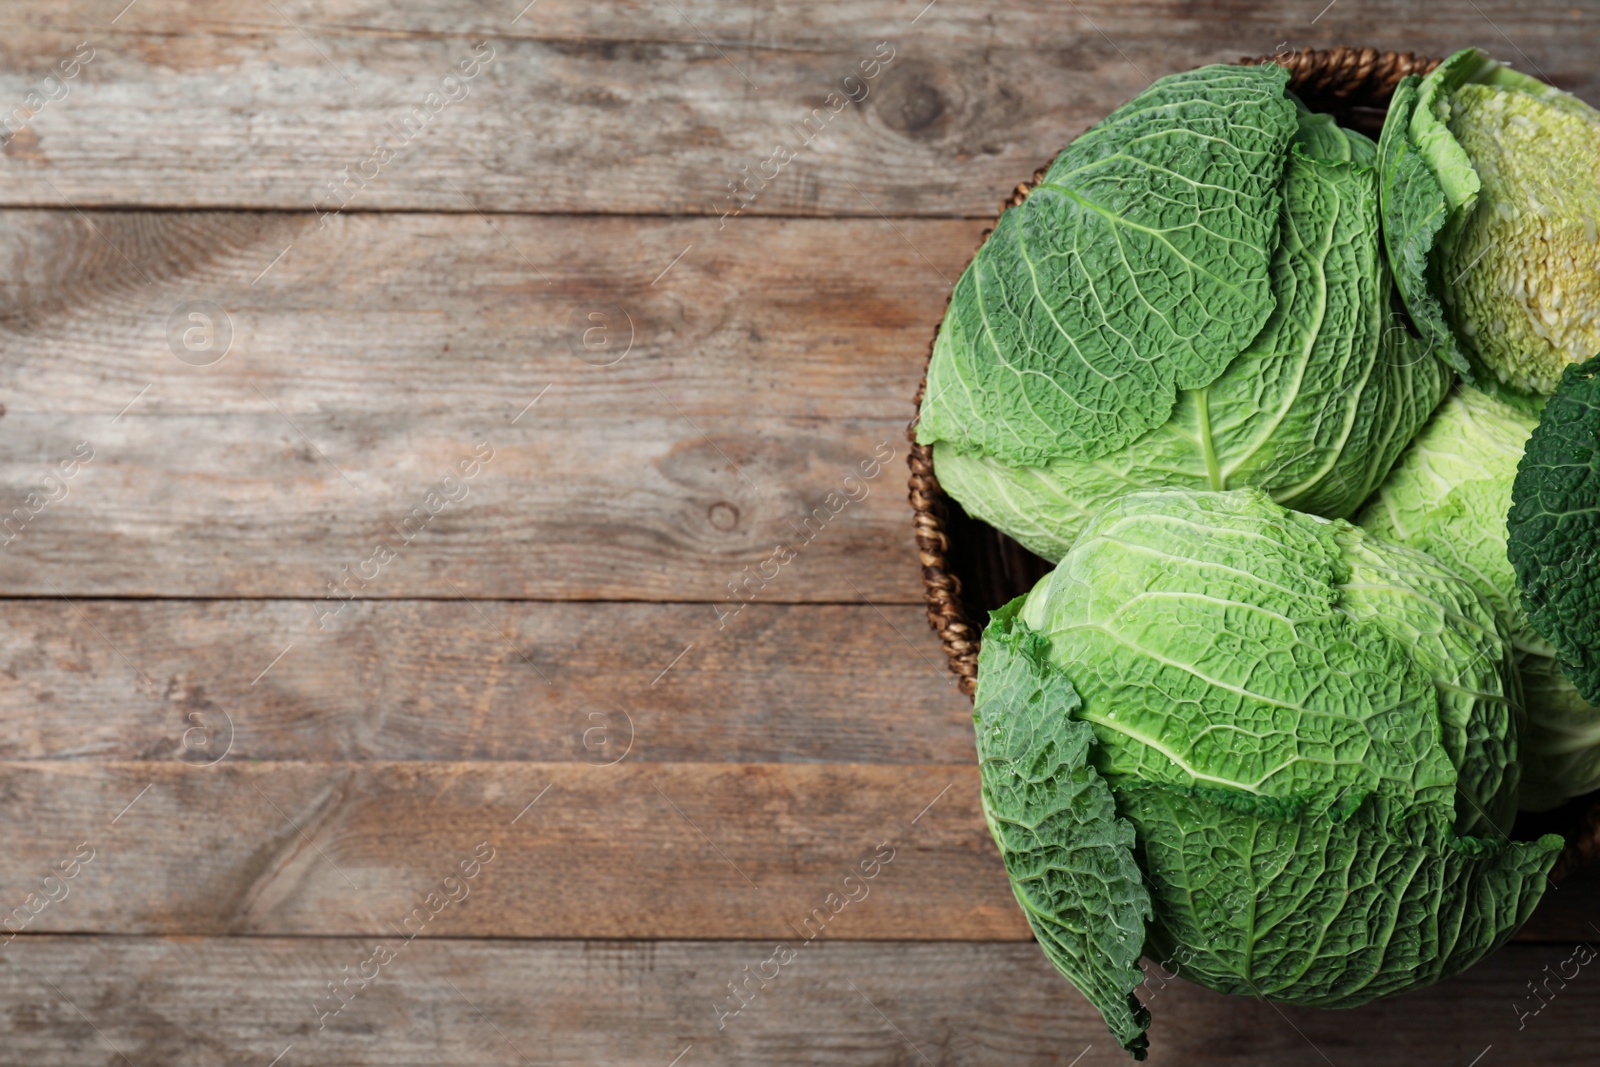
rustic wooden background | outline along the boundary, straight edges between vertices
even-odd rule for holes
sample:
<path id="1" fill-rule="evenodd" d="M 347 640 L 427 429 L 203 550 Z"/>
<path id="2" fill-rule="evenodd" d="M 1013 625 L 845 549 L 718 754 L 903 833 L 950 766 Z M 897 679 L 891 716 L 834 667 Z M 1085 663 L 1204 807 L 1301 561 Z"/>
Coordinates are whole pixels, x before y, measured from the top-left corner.
<path id="1" fill-rule="evenodd" d="M 1490 0 L 1245 2 L 590 2 L 40 0 L 0 3 L 0 326 L 0 501 L 26 515 L 0 535 L 0 911 L 29 918 L 0 948 L 0 1065 L 818 1064 L 1113 1064 L 1125 1062 L 1096 1017 L 1032 946 L 978 812 L 968 716 L 924 621 L 904 490 L 904 428 L 930 328 L 996 203 L 1063 143 L 1162 73 L 1243 54 L 1347 42 L 1441 54 L 1474 43 L 1597 100 L 1599 4 Z M 1285 1010 L 1173 983 L 1149 991 L 1157 1064 L 1583 1064 L 1600 1044 L 1600 975 L 1550 979 L 1599 928 L 1600 877 L 1565 882 L 1515 943 L 1461 979 L 1351 1013 Z M 334 216 L 327 190 L 476 49 L 483 69 Z M 801 123 L 884 41 L 894 58 L 805 145 Z M 864 859 L 893 856 L 810 945 L 797 928 Z M 758 173 L 780 143 L 795 155 L 738 217 L 717 218 L 729 183 Z M 781 568 L 761 563 L 849 486 L 853 496 Z M 777 969 L 736 1015 L 728 985 Z M 480 445 L 493 455 L 469 481 L 441 482 Z M 362 568 L 370 579 L 347 605 L 328 590 Z M 729 585 L 748 579 L 757 601 L 734 614 Z M 894 456 L 861 483 L 844 481 L 876 452 Z M 431 917 L 413 943 L 398 928 L 419 906 Z M 197 308 L 213 325 L 181 344 Z"/>

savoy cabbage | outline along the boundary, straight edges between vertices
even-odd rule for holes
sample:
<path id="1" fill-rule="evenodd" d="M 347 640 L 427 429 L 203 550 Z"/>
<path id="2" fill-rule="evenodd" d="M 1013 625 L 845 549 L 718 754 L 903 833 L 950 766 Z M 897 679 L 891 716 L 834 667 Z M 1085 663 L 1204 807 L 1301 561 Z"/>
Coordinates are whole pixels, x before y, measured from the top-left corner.
<path id="1" fill-rule="evenodd" d="M 940 484 L 972 514 L 1003 530 L 1046 560 L 1058 560 L 1097 507 L 1130 488 L 1169 486 L 1217 490 L 1256 485 L 1291 507 L 1332 517 L 1348 517 L 1367 498 L 1443 396 L 1452 377 L 1390 309 L 1392 285 L 1381 248 L 1376 148 L 1367 138 L 1300 107 L 1294 134 L 1285 150 L 1275 242 L 1267 273 L 1270 315 L 1219 375 L 1179 391 L 1164 420 L 1120 448 L 1107 448 L 1109 441 L 1051 458 L 1020 463 L 970 427 L 991 425 L 965 388 L 967 377 L 998 376 L 1004 360 L 985 341 L 968 350 L 966 279 L 975 292 L 1007 267 L 981 252 L 956 290 L 932 358 L 918 439 L 933 442 Z M 1153 365 L 1167 363 L 1174 342 L 1161 337 L 1143 343 Z M 1109 378 L 1119 372 L 1090 358 L 1090 366 Z M 1023 214 L 1039 192 L 1005 217 Z M 1043 236 L 1035 245 L 1042 252 L 1056 249 Z M 1202 307 L 1207 296 L 1197 290 L 1190 299 Z M 983 321 L 1010 321 L 1001 310 Z"/>
<path id="2" fill-rule="evenodd" d="M 1600 187 L 1594 179 L 1600 144 L 1600 113 L 1575 97 L 1494 61 L 1475 48 L 1452 55 L 1425 79 L 1409 76 L 1396 92 L 1383 132 L 1385 226 L 1391 237 L 1389 249 L 1399 287 L 1413 318 L 1447 361 L 1486 387 L 1506 386 L 1513 392 L 1547 394 L 1553 391 L 1565 366 L 1600 351 Z"/>
<path id="3" fill-rule="evenodd" d="M 1181 963 L 1184 976 L 1214 989 L 1299 1004 L 1351 1006 L 1455 974 L 1497 947 L 1530 914 L 1562 843 L 1558 836 L 1517 843 L 1507 839 L 1517 788 L 1515 675 L 1503 626 L 1472 588 L 1426 554 L 1371 538 L 1355 526 L 1287 511 L 1256 489 L 1221 493 L 1157 490 L 1126 494 L 1099 512 L 1056 569 L 1027 596 L 996 613 L 984 636 L 975 709 L 984 809 L 1022 906 L 1049 958 L 1100 1010 L 1123 1046 L 1143 1059 L 1148 1015 L 1134 996 L 1140 954 Z"/>

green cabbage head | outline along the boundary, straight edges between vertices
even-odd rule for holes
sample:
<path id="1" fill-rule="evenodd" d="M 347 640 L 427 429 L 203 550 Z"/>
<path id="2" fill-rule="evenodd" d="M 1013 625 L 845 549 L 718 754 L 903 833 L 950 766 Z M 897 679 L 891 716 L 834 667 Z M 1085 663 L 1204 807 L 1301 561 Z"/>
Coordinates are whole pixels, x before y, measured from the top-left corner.
<path id="1" fill-rule="evenodd" d="M 917 439 L 932 446 L 940 485 L 966 509 L 1047 559 L 1058 561 L 1099 506 L 1130 488 L 1169 486 L 1218 490 L 1256 485 L 1296 509 L 1347 518 L 1373 490 L 1446 391 L 1451 374 L 1391 311 L 1392 282 L 1381 244 L 1376 145 L 1285 95 L 1280 68 L 1208 68 L 1162 80 L 1063 151 L 1030 198 L 1006 213 L 956 287 L 932 357 Z"/>
<path id="2" fill-rule="evenodd" d="M 975 711 L 984 810 L 1020 902 L 1047 956 L 1097 1007 L 1122 1045 L 1143 1059 L 1149 1015 L 1135 996 L 1145 955 L 1212 989 L 1289 1003 L 1341 1008 L 1414 988 L 1463 970 L 1501 944 L 1531 913 L 1562 843 L 1554 834 L 1529 843 L 1506 838 L 1516 803 L 1518 699 L 1509 643 L 1493 612 L 1470 586 L 1427 555 L 1375 539 L 1352 525 L 1288 511 L 1257 489 L 1217 493 L 1166 489 L 1128 493 L 1099 512 L 1060 563 L 1032 592 L 996 613 L 983 636 Z"/>
<path id="3" fill-rule="evenodd" d="M 1518 465 L 1538 420 L 1533 411 L 1501 401 L 1469 386 L 1459 386 L 1439 409 L 1356 520 L 1369 533 L 1427 552 L 1473 586 L 1504 623 L 1514 647 L 1527 713 L 1527 727 L 1520 738 L 1524 765 L 1519 805 L 1526 810 L 1547 810 L 1569 797 L 1600 789 L 1600 711 L 1590 706 L 1560 671 L 1555 646 L 1537 633 L 1522 606 L 1516 575 L 1508 556 L 1507 522 Z"/>
<path id="4" fill-rule="evenodd" d="M 1384 130 L 1385 212 L 1397 280 L 1412 314 L 1449 360 L 1486 387 L 1503 385 L 1524 393 L 1552 394 L 1566 365 L 1587 359 L 1600 348 L 1600 113 L 1575 97 L 1497 63 L 1476 48 L 1458 52 L 1418 84 L 1413 75 L 1397 92 Z"/>

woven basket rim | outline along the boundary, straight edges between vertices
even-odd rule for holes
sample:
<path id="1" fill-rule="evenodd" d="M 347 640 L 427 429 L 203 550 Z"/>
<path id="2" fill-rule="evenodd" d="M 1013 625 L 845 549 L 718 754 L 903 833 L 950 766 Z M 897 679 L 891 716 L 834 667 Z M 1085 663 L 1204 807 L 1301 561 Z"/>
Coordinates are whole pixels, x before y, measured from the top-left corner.
<path id="1" fill-rule="evenodd" d="M 919 416 L 914 415 L 908 426 L 909 497 L 930 627 L 937 633 L 960 690 L 970 698 L 975 694 L 977 663 L 983 621 L 972 618 L 963 600 L 960 579 L 950 570 L 949 502 L 934 473 L 932 449 L 915 440 Z M 1336 47 L 1239 58 L 1238 65 L 1276 63 L 1290 70 L 1290 90 L 1317 102 L 1356 107 L 1384 108 L 1402 76 L 1427 73 L 1441 61 L 1411 52 L 1381 51 L 1369 48 Z M 1600 857 L 1600 793 L 1596 795 L 1569 839 L 1551 875 L 1553 882 Z M 1047 172 L 1048 162 L 1015 187 L 996 214 L 1022 203 Z M 936 323 L 913 404 L 919 412 L 926 385 L 927 368 L 939 330 Z M 973 255 L 987 239 L 992 228 L 983 231 Z"/>

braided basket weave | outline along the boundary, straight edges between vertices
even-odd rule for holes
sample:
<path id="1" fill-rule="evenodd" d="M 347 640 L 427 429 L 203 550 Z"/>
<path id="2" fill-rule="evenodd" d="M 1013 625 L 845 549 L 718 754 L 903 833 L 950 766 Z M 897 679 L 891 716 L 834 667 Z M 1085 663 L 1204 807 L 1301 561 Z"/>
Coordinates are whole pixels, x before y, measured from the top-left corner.
<path id="1" fill-rule="evenodd" d="M 931 448 L 915 442 L 917 419 L 908 425 L 910 478 L 909 491 L 929 622 L 938 635 L 961 691 L 971 697 L 975 691 L 980 636 L 989 612 L 1031 589 L 1053 566 L 990 526 L 966 515 L 942 490 L 935 475 Z M 1313 110 L 1333 114 L 1342 124 L 1377 137 L 1389 100 L 1402 76 L 1431 72 L 1440 60 L 1404 53 L 1342 47 L 1239 59 L 1240 64 L 1276 63 L 1291 71 L 1290 89 Z M 1600 855 L 1600 795 L 1591 795 L 1535 820 L 1538 830 L 1564 833 L 1569 842 L 1551 877 L 1557 879 Z M 1029 181 L 1018 184 L 999 211 L 1022 203 L 1047 170 L 1047 163 Z M 919 409 L 927 379 L 925 373 L 914 400 Z"/>

